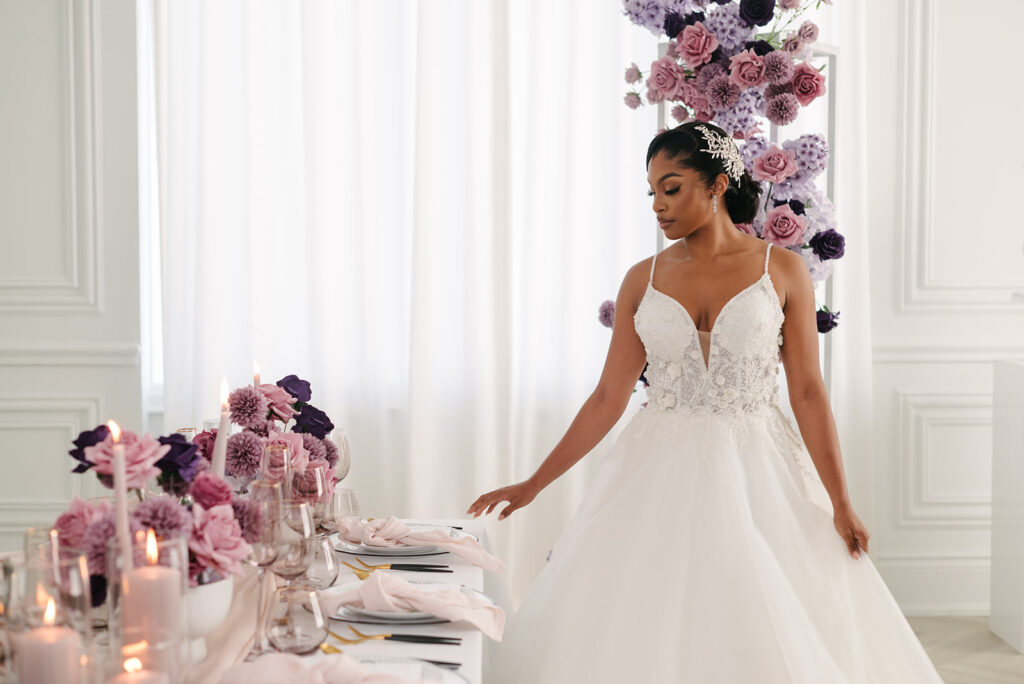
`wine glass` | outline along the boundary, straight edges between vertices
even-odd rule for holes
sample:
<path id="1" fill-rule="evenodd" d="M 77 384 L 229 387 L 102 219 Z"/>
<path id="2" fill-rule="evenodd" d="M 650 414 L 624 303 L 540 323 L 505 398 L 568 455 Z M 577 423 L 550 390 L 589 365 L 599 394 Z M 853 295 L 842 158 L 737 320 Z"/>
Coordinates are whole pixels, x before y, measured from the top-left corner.
<path id="1" fill-rule="evenodd" d="M 272 624 L 269 634 L 270 641 L 276 650 L 288 653 L 303 654 L 312 652 L 326 639 L 328 632 L 328 619 L 322 610 L 316 588 L 309 584 L 297 583 L 277 590 Z"/>
<path id="2" fill-rule="evenodd" d="M 325 589 L 333 585 L 338 576 L 340 568 L 337 558 L 329 540 L 324 537 L 318 537 L 314 543 L 314 552 L 310 563 L 305 575 L 305 580 L 319 589 Z"/>
<path id="3" fill-rule="evenodd" d="M 326 514 L 330 499 L 331 488 L 334 482 L 328 482 L 327 467 L 325 460 L 309 464 L 301 474 L 295 474 L 292 486 L 292 493 L 295 498 L 306 502 L 309 506 L 318 535 L 325 531 L 322 524 Z"/>
<path id="4" fill-rule="evenodd" d="M 341 481 L 346 477 L 349 471 L 351 464 L 351 452 L 347 433 L 345 429 L 339 427 L 338 434 L 338 459 L 335 465 L 335 481 Z"/>
<path id="5" fill-rule="evenodd" d="M 315 550 L 315 525 L 313 521 L 311 508 L 306 501 L 292 499 L 284 501 L 281 506 L 283 525 L 280 526 L 282 537 L 278 550 L 278 555 L 271 567 L 272 572 L 280 577 L 290 581 L 304 574 L 311 564 Z"/>
<path id="6" fill-rule="evenodd" d="M 292 496 L 291 490 L 292 478 L 291 449 L 287 444 L 280 442 L 272 442 L 265 446 L 260 465 L 261 478 L 266 481 L 280 483 L 282 487 L 282 497 L 289 500 Z"/>
<path id="7" fill-rule="evenodd" d="M 281 483 L 258 480 L 249 484 L 248 506 L 246 510 L 246 539 L 252 548 L 250 560 L 258 569 L 257 618 L 257 627 L 255 643 L 249 655 L 250 659 L 266 652 L 265 626 L 267 609 L 264 599 L 264 587 L 267 568 L 271 566 L 278 556 L 281 539 Z"/>
<path id="8" fill-rule="evenodd" d="M 324 527 L 330 530 L 337 531 L 341 529 L 343 521 L 360 521 L 360 506 L 354 489 L 338 488 L 332 494 L 323 523 Z"/>

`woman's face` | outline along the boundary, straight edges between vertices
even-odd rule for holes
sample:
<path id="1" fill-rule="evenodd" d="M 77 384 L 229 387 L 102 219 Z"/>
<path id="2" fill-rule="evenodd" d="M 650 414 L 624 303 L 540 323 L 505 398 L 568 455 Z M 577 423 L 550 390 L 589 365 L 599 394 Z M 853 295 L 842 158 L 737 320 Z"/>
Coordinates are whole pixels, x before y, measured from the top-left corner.
<path id="1" fill-rule="evenodd" d="M 688 236 L 711 220 L 712 215 L 711 190 L 705 185 L 696 171 L 682 166 L 662 153 L 658 153 L 651 161 L 648 168 L 649 194 L 653 199 L 652 208 L 667 239 L 674 240 Z"/>

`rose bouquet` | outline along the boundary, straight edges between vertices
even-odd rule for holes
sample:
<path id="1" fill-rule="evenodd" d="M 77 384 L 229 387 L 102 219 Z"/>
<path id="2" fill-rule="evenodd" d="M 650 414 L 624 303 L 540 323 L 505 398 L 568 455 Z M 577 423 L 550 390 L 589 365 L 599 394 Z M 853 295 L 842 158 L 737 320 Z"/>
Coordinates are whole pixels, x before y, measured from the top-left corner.
<path id="1" fill-rule="evenodd" d="M 674 119 L 681 123 L 694 118 L 715 123 L 736 139 L 746 141 L 740 146 L 747 172 L 762 185 L 765 201 L 752 223 L 737 226 L 740 230 L 801 254 L 815 283 L 830 276 L 834 260 L 843 257 L 846 240 L 836 231 L 834 206 L 814 182 L 827 165 L 829 150 L 823 135 L 806 135 L 773 146 L 763 135 L 764 120 L 782 128 L 796 120 L 801 110 L 826 93 L 825 75 L 810 62 L 811 46 L 818 40 L 818 27 L 811 21 L 799 19 L 809 9 L 833 2 L 823 0 L 623 0 L 624 14 L 634 23 L 669 39 L 666 56 L 654 61 L 646 75 L 634 62 L 625 71 L 625 81 L 634 88 L 625 95 L 625 104 L 634 109 L 641 106 L 645 97 L 650 104 L 665 103 Z M 835 313 L 818 330 L 824 334 L 836 326 Z"/>

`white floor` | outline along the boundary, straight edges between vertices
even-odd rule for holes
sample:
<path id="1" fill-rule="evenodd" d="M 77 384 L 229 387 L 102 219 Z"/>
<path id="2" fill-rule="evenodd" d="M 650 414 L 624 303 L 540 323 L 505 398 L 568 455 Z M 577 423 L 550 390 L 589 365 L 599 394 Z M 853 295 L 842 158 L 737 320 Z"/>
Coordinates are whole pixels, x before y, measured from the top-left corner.
<path id="1" fill-rule="evenodd" d="M 1024 656 L 988 630 L 988 616 L 976 617 L 912 617 L 907 619 L 938 669 L 946 684 L 1021 684 L 1024 680 Z"/>

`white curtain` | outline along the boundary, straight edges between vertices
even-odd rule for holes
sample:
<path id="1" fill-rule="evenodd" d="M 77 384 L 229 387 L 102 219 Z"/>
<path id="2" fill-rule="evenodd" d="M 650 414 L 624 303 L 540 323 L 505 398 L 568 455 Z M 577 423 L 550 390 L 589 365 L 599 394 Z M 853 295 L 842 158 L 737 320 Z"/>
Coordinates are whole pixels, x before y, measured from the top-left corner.
<path id="1" fill-rule="evenodd" d="M 598 378 L 610 333 L 596 322 L 599 302 L 613 298 L 626 268 L 653 252 L 655 232 L 646 195 L 644 152 L 656 125 L 653 107 L 636 113 L 622 106 L 624 65 L 656 55 L 655 38 L 621 16 L 619 3 L 480 0 L 372 3 L 343 2 L 154 0 L 142 10 L 142 46 L 153 45 L 155 195 L 161 232 L 165 426 L 171 430 L 216 415 L 220 377 L 234 386 L 249 382 L 254 359 L 268 382 L 292 372 L 312 382 L 313 402 L 349 432 L 355 459 L 350 479 L 368 515 L 458 516 L 480 492 L 527 476 L 557 440 Z M 510 586 L 516 596 L 528 585 L 578 501 L 598 452 L 518 515 L 489 529 L 497 549 L 509 562 Z"/>

